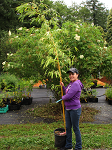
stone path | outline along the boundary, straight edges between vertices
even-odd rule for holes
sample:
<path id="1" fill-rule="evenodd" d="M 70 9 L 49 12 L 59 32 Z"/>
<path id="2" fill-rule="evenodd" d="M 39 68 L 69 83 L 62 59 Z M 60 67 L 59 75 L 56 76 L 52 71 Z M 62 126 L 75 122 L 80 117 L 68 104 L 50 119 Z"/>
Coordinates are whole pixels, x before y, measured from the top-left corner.
<path id="1" fill-rule="evenodd" d="M 22 105 L 20 110 L 12 111 L 8 111 L 8 112 L 4 114 L 0 114 L 0 124 L 22 124 L 30 122 L 31 123 L 41 122 L 45 122 L 49 123 L 53 121 L 54 120 L 49 119 L 45 119 L 40 117 L 32 117 L 25 114 L 25 112 L 27 109 L 37 107 L 35 106 L 45 104 L 49 102 L 49 98 L 50 100 L 51 98 L 53 103 L 55 101 L 53 97 L 53 95 L 51 91 L 46 89 L 33 89 L 31 96 L 33 97 L 33 101 L 31 105 Z M 98 103 L 81 103 L 82 107 L 85 106 L 93 107 L 101 111 L 98 113 L 95 117 L 95 121 L 92 123 L 99 124 L 112 124 L 112 105 L 109 105 L 105 100 L 105 96 L 100 96 L 102 97 L 98 97 Z M 105 89 L 103 88 L 98 88 L 97 91 L 98 91 L 98 95 L 97 96 L 103 95 L 105 93 Z"/>

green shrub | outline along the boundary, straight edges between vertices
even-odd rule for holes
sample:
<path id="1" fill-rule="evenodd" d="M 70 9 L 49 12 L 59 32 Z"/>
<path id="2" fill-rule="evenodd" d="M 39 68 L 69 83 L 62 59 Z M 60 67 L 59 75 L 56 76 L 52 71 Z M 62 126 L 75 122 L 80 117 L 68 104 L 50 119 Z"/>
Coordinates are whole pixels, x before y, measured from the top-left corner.
<path id="1" fill-rule="evenodd" d="M 0 78 L 0 86 L 2 90 L 4 90 L 13 91 L 18 82 L 18 78 L 14 75 L 12 73 L 12 75 L 8 73 L 9 74 L 5 73 L 1 75 Z"/>
<path id="2" fill-rule="evenodd" d="M 108 88 L 105 93 L 105 94 L 108 99 L 112 99 L 112 88 Z"/>

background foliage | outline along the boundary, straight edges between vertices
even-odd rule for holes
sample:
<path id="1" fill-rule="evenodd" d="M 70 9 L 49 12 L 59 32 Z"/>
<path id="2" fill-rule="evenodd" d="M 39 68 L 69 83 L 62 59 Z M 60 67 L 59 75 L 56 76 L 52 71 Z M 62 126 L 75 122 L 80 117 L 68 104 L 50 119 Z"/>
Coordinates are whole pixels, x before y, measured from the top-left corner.
<path id="1" fill-rule="evenodd" d="M 61 18 L 59 18 L 60 24 L 60 25 L 64 22 L 70 20 L 68 21 L 72 21 L 76 22 L 76 20 L 80 20 L 82 21 L 91 23 L 92 22 L 96 25 L 98 25 L 106 29 L 106 24 L 108 13 L 109 13 L 105 6 L 97 0 L 88 0 L 87 3 L 84 3 L 83 1 L 83 5 L 77 5 L 75 2 L 71 7 L 67 7 L 67 5 L 62 1 L 56 1 L 54 4 L 53 1 L 47 0 L 42 0 L 43 4 L 46 4 L 51 8 L 55 10 L 60 14 Z M 8 31 L 10 29 L 16 30 L 19 27 L 24 26 L 28 28 L 32 27 L 34 25 L 38 27 L 40 25 L 36 24 L 31 25 L 29 21 L 29 18 L 26 17 L 23 23 L 18 20 L 20 14 L 18 12 L 17 14 L 16 7 L 17 7 L 26 3 L 32 2 L 33 0 L 32 1 L 28 0 L 18 0 L 14 1 L 10 0 L 1 0 L 0 3 L 0 20 L 1 24 L 0 26 L 0 30 L 4 30 Z M 40 0 L 35 0 L 34 2 L 40 3 Z"/>
<path id="2" fill-rule="evenodd" d="M 110 56 L 111 52 L 110 47 L 105 47 L 108 46 L 104 38 L 104 33 L 103 28 L 98 26 L 98 22 L 95 27 L 94 17 L 92 20 L 93 24 L 82 22 L 82 19 L 76 22 L 67 21 L 69 16 L 65 17 L 61 9 L 55 8 L 59 11 L 57 12 L 52 8 L 54 3 L 49 3 L 49 6 L 45 4 L 45 0 L 38 3 L 34 2 L 25 3 L 17 7 L 16 12 L 19 16 L 19 18 L 23 23 L 27 22 L 30 26 L 26 27 L 21 27 L 16 30 L 16 33 L 12 32 L 8 38 L 7 37 L 7 42 L 3 40 L 1 43 L 2 47 L 1 52 L 5 46 L 6 52 L 9 52 L 6 57 L 6 53 L 1 60 L 1 65 L 5 71 L 9 71 L 21 77 L 39 80 L 45 80 L 48 86 L 49 87 L 54 89 L 55 87 L 58 91 L 60 74 L 58 70 L 60 64 L 63 80 L 67 85 L 68 81 L 68 78 L 66 74 L 67 69 L 71 67 L 75 67 L 79 70 L 80 74 L 80 78 L 84 84 L 90 83 L 92 77 L 96 78 L 99 72 L 103 75 L 107 75 L 107 71 L 110 70 L 111 58 Z M 89 12 L 95 13 L 93 12 L 96 10 L 91 8 L 97 7 L 98 0 L 94 1 L 88 1 L 86 5 L 84 3 L 84 7 L 75 7 L 76 11 L 75 10 L 73 16 L 79 12 L 79 14 L 83 12 L 82 8 L 87 10 L 87 15 L 83 19 L 91 18 L 91 16 L 88 16 Z M 55 5 L 59 6 L 59 8 L 67 8 L 63 3 L 56 2 Z M 72 8 L 68 9 L 73 14 Z M 102 6 L 102 4 L 99 4 L 98 7 Z M 7 63 L 5 60 L 7 56 Z M 79 15 L 77 19 L 80 19 Z M 5 45 L 2 43 L 5 42 Z"/>
<path id="3" fill-rule="evenodd" d="M 107 21 L 107 28 L 106 39 L 109 45 L 112 45 L 112 8 L 109 13 L 109 15 Z"/>
<path id="4" fill-rule="evenodd" d="M 4 69 L 21 77 L 27 78 L 34 78 L 38 80 L 41 79 L 41 81 L 46 80 L 47 86 L 54 89 L 58 92 L 60 74 L 58 68 L 59 70 L 59 64 L 61 69 L 63 81 L 68 85 L 68 78 L 66 72 L 69 67 L 75 67 L 79 70 L 80 74 L 80 78 L 85 85 L 91 77 L 97 77 L 99 71 L 103 76 L 108 69 L 111 62 L 108 56 L 109 56 L 108 49 L 105 45 L 105 41 L 102 35 L 101 28 L 92 25 L 87 23 L 82 23 L 80 20 L 76 23 L 70 22 L 70 21 L 63 23 L 61 29 L 59 28 L 58 23 L 58 16 L 56 12 L 48 8 L 45 4 L 41 3 L 40 4 L 34 3 L 27 3 L 20 6 L 16 9 L 20 15 L 20 19 L 23 21 L 25 20 L 26 16 L 30 18 L 31 24 L 35 22 L 41 23 L 41 28 L 37 28 L 33 27 L 29 29 L 22 27 L 18 29 L 16 34 L 12 34 L 9 39 L 9 44 L 17 49 L 16 53 L 12 54 L 8 54 L 8 58 L 7 62 L 4 62 Z M 53 15 L 47 19 L 46 18 L 51 12 Z M 45 8 L 42 12 L 40 8 Z"/>
<path id="5" fill-rule="evenodd" d="M 81 22 L 92 23 L 97 26 L 101 26 L 103 28 L 102 31 L 106 29 L 107 17 L 109 13 L 104 4 L 99 2 L 100 1 L 95 0 L 93 4 L 93 2 L 92 0 L 88 0 L 87 3 L 82 2 L 81 5 L 77 5 L 75 2 L 71 7 L 67 7 L 67 5 L 62 1 L 58 1 L 54 2 L 49 0 L 44 0 L 42 1 L 43 5 L 42 7 L 39 7 L 39 11 L 43 11 L 43 9 L 45 9 L 44 12 L 49 11 L 49 13 L 47 12 L 47 16 L 44 17 L 49 21 L 50 19 L 51 21 L 51 14 L 54 14 L 54 10 L 56 15 L 57 13 L 58 15 L 58 27 L 60 27 L 61 28 L 63 23 L 67 21 L 71 21 L 75 23 L 78 21 L 76 20 L 81 20 Z M 34 26 L 37 27 L 41 27 L 42 21 L 42 20 L 39 22 L 38 23 L 33 20 L 32 25 L 31 22 L 31 17 L 30 15 L 36 10 L 34 9 L 30 9 L 33 11 L 29 13 L 29 16 L 25 16 L 24 21 L 22 22 L 19 20 L 17 19 L 19 18 L 21 13 L 17 12 L 16 7 L 20 6 L 24 8 L 25 3 L 29 4 L 29 6 L 34 7 L 30 5 L 31 3 L 28 3 L 31 2 L 27 0 L 21 1 L 23 0 L 10 1 L 12 0 L 4 0 L 6 1 L 1 0 L 0 3 L 0 23 L 1 21 L 0 30 L 0 71 L 2 71 L 2 62 L 6 60 L 6 55 L 9 51 L 13 53 L 17 50 L 13 47 L 13 49 L 10 44 L 6 44 L 8 43 L 8 32 L 10 29 L 12 33 L 14 31 L 16 34 L 16 29 L 20 28 L 22 25 L 22 27 L 26 27 L 28 29 Z M 39 4 L 41 3 L 40 0 L 35 0 L 34 2 Z M 36 14 L 34 14 L 35 16 L 35 18 L 37 18 Z M 109 39 L 109 38 L 110 37 L 106 38 Z M 46 7 L 45 5 L 46 3 Z M 96 24 L 95 22 L 96 20 Z"/>

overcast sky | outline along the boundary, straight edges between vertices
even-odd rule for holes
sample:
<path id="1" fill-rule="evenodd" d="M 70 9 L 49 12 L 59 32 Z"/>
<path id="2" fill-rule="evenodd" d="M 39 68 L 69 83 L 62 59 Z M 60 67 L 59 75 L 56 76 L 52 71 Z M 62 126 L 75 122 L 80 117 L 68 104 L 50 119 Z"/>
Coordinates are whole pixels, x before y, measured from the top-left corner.
<path id="1" fill-rule="evenodd" d="M 104 4 L 106 8 L 110 10 L 112 7 L 112 0 L 97 0 L 100 2 Z M 63 0 L 67 6 L 71 6 L 74 1 L 76 4 L 79 4 L 83 1 L 85 2 L 86 0 Z M 54 1 L 63 1 L 61 0 L 51 0 Z"/>

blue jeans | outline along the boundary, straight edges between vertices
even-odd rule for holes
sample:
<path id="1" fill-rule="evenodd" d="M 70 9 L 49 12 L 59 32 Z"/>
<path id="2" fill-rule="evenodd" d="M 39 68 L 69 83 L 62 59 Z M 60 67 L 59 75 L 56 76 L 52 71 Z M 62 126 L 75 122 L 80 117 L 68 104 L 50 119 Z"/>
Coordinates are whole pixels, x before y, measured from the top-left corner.
<path id="1" fill-rule="evenodd" d="M 66 126 L 66 143 L 65 147 L 68 148 L 72 148 L 72 127 L 73 125 L 73 129 L 76 137 L 76 143 L 75 148 L 78 149 L 82 149 L 81 132 L 80 134 L 79 125 L 79 121 L 81 113 L 81 108 L 80 108 L 76 110 L 66 110 L 65 112 Z"/>

